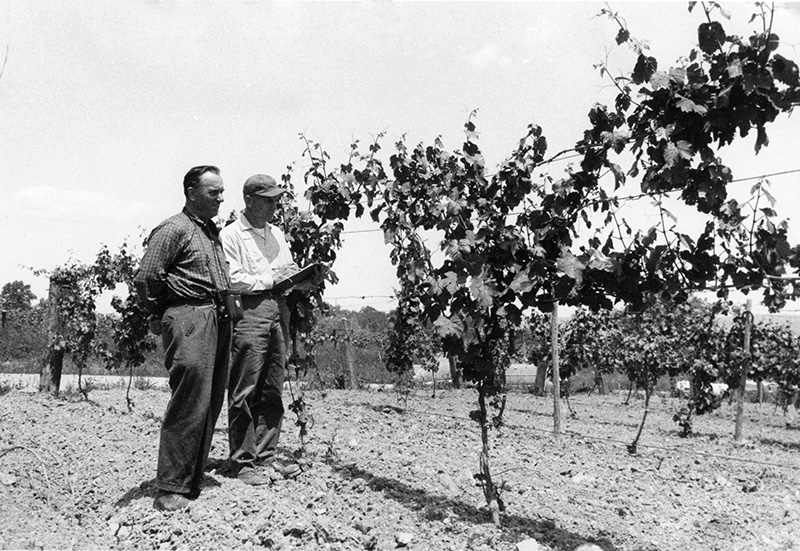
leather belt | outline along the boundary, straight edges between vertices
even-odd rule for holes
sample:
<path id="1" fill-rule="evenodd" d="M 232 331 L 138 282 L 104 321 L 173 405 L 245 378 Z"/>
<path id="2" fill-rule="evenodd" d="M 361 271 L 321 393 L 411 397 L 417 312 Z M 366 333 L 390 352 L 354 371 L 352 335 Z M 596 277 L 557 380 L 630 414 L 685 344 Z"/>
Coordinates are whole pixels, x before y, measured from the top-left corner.
<path id="1" fill-rule="evenodd" d="M 252 294 L 242 294 L 243 299 L 277 299 L 282 297 L 282 294 L 271 289 L 269 290 L 264 290 L 260 292 Z"/>
<path id="2" fill-rule="evenodd" d="M 212 306 L 216 304 L 210 297 L 205 299 L 187 300 L 179 300 L 169 301 L 166 305 L 167 308 L 171 307 L 180 306 Z"/>

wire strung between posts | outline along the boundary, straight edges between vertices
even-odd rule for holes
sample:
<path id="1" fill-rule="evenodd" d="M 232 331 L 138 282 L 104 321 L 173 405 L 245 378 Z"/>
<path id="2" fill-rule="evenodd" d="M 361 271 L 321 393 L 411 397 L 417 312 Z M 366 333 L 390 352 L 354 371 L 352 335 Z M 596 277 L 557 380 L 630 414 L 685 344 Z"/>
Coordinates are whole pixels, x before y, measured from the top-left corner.
<path id="1" fill-rule="evenodd" d="M 668 191 L 645 193 L 627 196 L 618 196 L 610 197 L 600 200 L 595 200 L 588 203 L 588 205 L 604 203 L 633 201 L 645 198 L 668 195 L 682 190 L 668 190 Z M 734 179 L 729 183 L 736 183 L 762 179 L 777 176 L 800 173 L 800 168 L 785 171 L 763 174 L 761 175 Z M 372 229 L 356 230 L 342 231 L 341 235 L 351 234 L 382 232 L 382 228 L 374 228 Z M 509 215 L 518 215 L 523 214 L 523 212 L 513 212 Z"/>
<path id="2" fill-rule="evenodd" d="M 351 296 L 329 297 L 324 297 L 329 300 L 353 299 L 379 298 L 395 299 L 395 295 L 358 295 L 356 296 Z"/>
<path id="3" fill-rule="evenodd" d="M 759 176 L 748 177 L 731 180 L 733 181 L 730 183 L 734 183 L 746 181 L 766 178 L 774 176 L 784 175 L 789 174 L 796 173 L 800 172 L 800 169 L 793 169 L 791 170 L 785 171 L 766 174 Z"/>
<path id="4" fill-rule="evenodd" d="M 740 462 L 763 466 L 767 466 L 786 469 L 794 471 L 800 471 L 799 466 L 750 459 L 740 458 L 704 452 L 692 452 L 670 447 L 638 443 L 637 447 L 647 448 L 676 453 L 688 456 L 695 456 Z M 602 437 L 589 436 L 573 431 L 564 431 L 562 434 L 575 438 L 605 442 L 617 445 L 627 446 L 630 442 Z M 429 411 L 422 411 L 411 408 L 404 408 L 405 411 L 421 415 L 428 415 L 473 423 L 472 419 Z M 542 429 L 521 425 L 503 423 L 503 427 L 525 430 L 547 434 L 552 434 L 552 430 Z"/>
<path id="5" fill-rule="evenodd" d="M 338 301 L 359 300 L 361 305 L 364 306 L 383 304 L 391 304 L 396 302 L 396 296 L 370 295 L 361 295 L 359 296 L 331 297 L 324 297 L 324 300 L 332 302 L 338 306 Z"/>
<path id="6" fill-rule="evenodd" d="M 384 231 L 382 229 L 378 228 L 374 228 L 372 229 L 358 230 L 342 231 L 341 234 L 351 234 L 368 233 L 380 231 Z"/>

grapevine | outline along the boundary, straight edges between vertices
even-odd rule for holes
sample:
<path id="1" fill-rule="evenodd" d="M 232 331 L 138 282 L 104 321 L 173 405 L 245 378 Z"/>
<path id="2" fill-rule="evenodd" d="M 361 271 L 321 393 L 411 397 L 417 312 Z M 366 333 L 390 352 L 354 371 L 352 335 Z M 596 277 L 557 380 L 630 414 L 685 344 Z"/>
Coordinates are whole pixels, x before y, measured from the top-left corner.
<path id="1" fill-rule="evenodd" d="M 344 221 L 368 212 L 382 230 L 398 277 L 398 306 L 386 352 L 389 368 L 407 374 L 416 361 L 430 366 L 439 348 L 455 360 L 464 380 L 476 385 L 479 409 L 470 416 L 481 425 L 480 479 L 494 523 L 499 524 L 503 504 L 490 473 L 490 428 L 501 426 L 505 402 L 505 378 L 515 331 L 530 312 L 539 315 L 555 311 L 560 303 L 589 309 L 567 332 L 566 350 L 576 369 L 594 362 L 598 387 L 602 389 L 602 374 L 614 366 L 645 392 L 645 412 L 630 451 L 636 453 L 656 380 L 663 376 L 691 372 L 694 387 L 687 415 L 703 413 L 717 407 L 707 392 L 712 380 L 733 379 L 751 364 L 751 353 L 739 342 L 738 323 L 730 332 L 720 332 L 714 322 L 718 311 L 702 312 L 694 333 L 684 331 L 692 292 L 712 290 L 726 300 L 730 289 L 764 291 L 764 303 L 774 312 L 800 294 L 796 285 L 790 290 L 783 276 L 800 269 L 800 247 L 789 245 L 786 221 L 778 221 L 767 181 L 756 184 L 747 203 L 728 196 L 734 174 L 718 155 L 719 149 L 755 131 L 754 153 L 769 145 L 768 125 L 800 101 L 798 66 L 777 52 L 780 40 L 772 31 L 772 9 L 763 7 L 757 16 L 763 27 L 747 39 L 729 35 L 714 17 L 717 4 L 710 4 L 698 29 L 698 45 L 674 67 L 663 69 L 614 11 L 602 10 L 617 26 L 616 43 L 633 49 L 638 57 L 630 73 L 614 77 L 604 63 L 597 66 L 619 91 L 612 106 L 595 105 L 588 111 L 588 125 L 574 146 L 579 161 L 560 174 L 545 172 L 562 154 L 547 156 L 548 141 L 542 128 L 534 123 L 492 175 L 479 148 L 475 112 L 466 120 L 461 148 L 450 152 L 438 137 L 431 145 L 396 142 L 385 171 L 379 156 L 383 134 L 377 136 L 362 155 L 358 142 L 351 145 L 347 161 L 335 167 L 321 145 L 301 136 L 308 165 L 303 175 L 309 211 L 302 211 L 286 197 L 280 221 L 298 264 L 322 263 L 329 283 L 338 281 L 331 268 L 341 247 Z M 52 334 L 51 350 L 69 350 L 80 369 L 86 359 L 94 331 L 94 299 L 99 291 L 121 282 L 135 262 L 123 252 L 117 259 L 105 254 L 95 267 L 67 266 L 52 273 L 53 281 L 66 291 L 58 306 L 68 313 L 69 326 Z M 290 360 L 298 376 L 314 366 L 315 314 L 326 309 L 322 299 L 324 283 L 315 291 L 294 291 L 287 296 Z M 141 313 L 131 301 L 116 301 L 121 316 L 117 362 L 126 361 L 132 370 L 146 341 Z M 634 178 L 659 215 L 656 225 L 634 232 L 620 214 L 621 205 L 632 199 L 616 195 Z M 705 218 L 702 230 L 692 234 L 680 231 L 664 199 L 673 196 Z M 758 377 L 776 377 L 788 392 L 799 383 L 775 367 L 777 360 L 751 365 Z M 755 340 L 780 359 L 796 345 L 779 336 Z M 626 330 L 587 337 L 574 328 L 612 320 Z M 305 435 L 305 405 L 300 396 L 291 406 Z M 580 350 L 609 344 L 627 351 L 623 357 L 608 350 Z M 290 166 L 282 180 L 294 192 Z M 619 304 L 626 316 L 604 315 Z M 627 171 L 620 166 L 622 155 L 633 159 Z M 690 430 L 690 417 L 681 418 L 684 430 Z M 432 327 L 436 339 L 423 338 Z M 110 265 L 123 276 L 110 275 Z"/>

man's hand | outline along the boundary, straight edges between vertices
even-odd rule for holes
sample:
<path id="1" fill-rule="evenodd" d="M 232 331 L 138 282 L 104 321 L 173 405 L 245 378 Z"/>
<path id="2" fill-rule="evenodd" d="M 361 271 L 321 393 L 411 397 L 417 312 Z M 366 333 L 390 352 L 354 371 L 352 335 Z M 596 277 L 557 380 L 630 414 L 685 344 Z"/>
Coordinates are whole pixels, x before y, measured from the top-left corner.
<path id="1" fill-rule="evenodd" d="M 324 281 L 327 270 L 327 266 L 319 264 L 317 268 L 312 276 L 293 286 L 293 290 L 308 291 L 312 291 L 317 289 Z"/>
<path id="2" fill-rule="evenodd" d="M 291 276 L 296 273 L 300 270 L 298 266 L 294 264 L 288 264 L 273 270 L 273 275 L 276 282 Z"/>

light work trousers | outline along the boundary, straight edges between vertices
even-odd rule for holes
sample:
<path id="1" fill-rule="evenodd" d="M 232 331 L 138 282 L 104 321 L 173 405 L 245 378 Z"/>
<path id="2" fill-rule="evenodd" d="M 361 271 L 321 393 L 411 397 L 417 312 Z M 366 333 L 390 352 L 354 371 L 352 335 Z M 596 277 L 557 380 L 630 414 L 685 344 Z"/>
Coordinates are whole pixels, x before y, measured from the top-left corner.
<path id="1" fill-rule="evenodd" d="M 228 401 L 230 459 L 240 467 L 267 463 L 274 457 L 277 451 L 284 411 L 282 396 L 286 361 L 285 342 L 281 324 L 278 300 L 271 297 L 243 296 L 244 316 L 235 325 L 233 332 Z"/>

